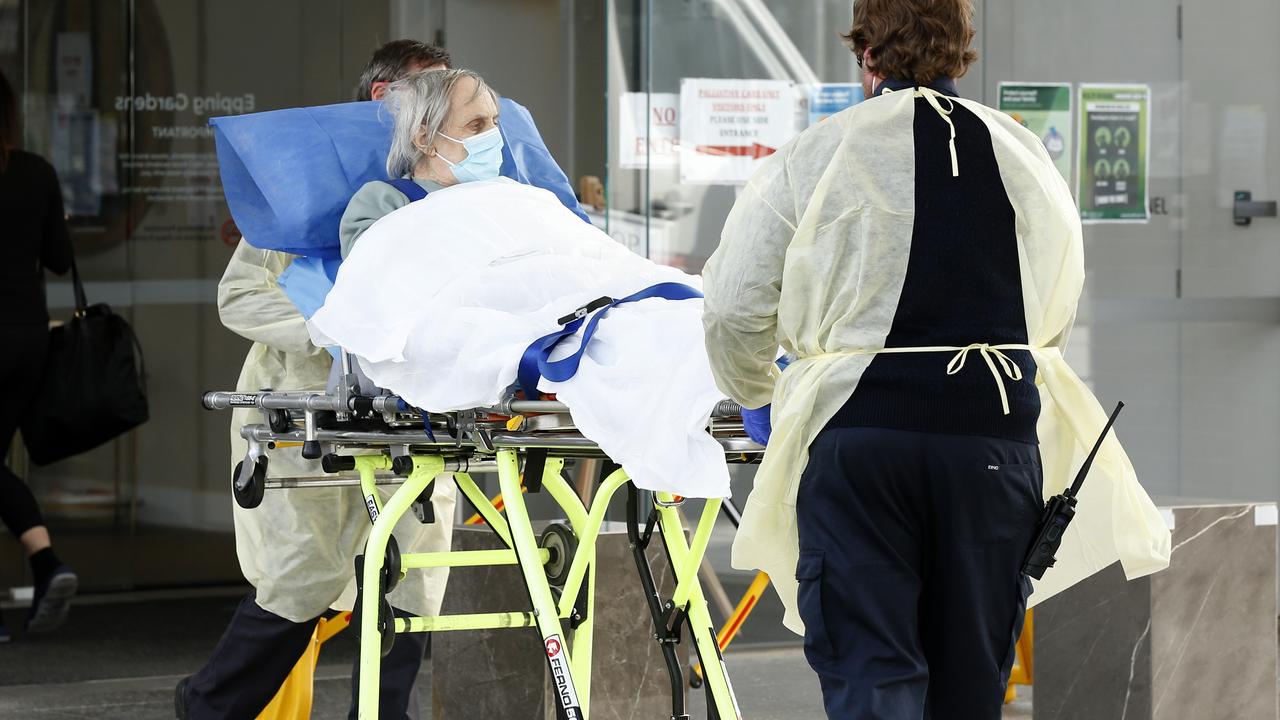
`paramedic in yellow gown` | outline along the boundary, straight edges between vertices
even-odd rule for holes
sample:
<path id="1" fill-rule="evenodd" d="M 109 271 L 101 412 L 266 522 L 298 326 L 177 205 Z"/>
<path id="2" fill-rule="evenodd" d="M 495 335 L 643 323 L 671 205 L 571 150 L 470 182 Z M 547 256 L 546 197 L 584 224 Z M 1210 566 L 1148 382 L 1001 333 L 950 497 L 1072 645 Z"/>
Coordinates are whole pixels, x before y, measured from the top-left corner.
<path id="1" fill-rule="evenodd" d="M 735 567 L 768 571 L 786 608 L 785 624 L 803 635 L 806 657 L 819 676 L 828 716 L 842 720 L 997 720 L 1031 581 L 1020 570 L 1047 497 L 1060 493 L 1107 420 L 1102 408 L 1062 358 L 1084 279 L 1081 226 L 1070 192 L 1039 139 L 1000 112 L 958 96 L 954 82 L 974 61 L 972 0 L 858 0 L 848 41 L 863 68 L 867 100 L 811 128 L 763 163 L 740 195 L 704 275 L 706 343 L 718 385 L 746 408 L 746 427 L 768 445 L 732 553 Z M 1131 579 L 1168 566 L 1169 533 L 1114 435 L 1104 443 L 1054 567 L 1035 587 L 1034 602 L 1118 560 Z M 780 349 L 795 360 L 781 373 L 774 365 Z"/>
<path id="2" fill-rule="evenodd" d="M 331 608 L 352 609 L 355 597 L 353 558 L 363 550 L 370 523 L 361 495 L 348 487 L 269 490 L 259 508 L 245 509 L 233 504 L 238 558 L 244 575 L 254 588 L 241 602 L 207 665 L 176 688 L 177 716 L 191 720 L 252 719 L 268 704 L 308 645 L 318 617 Z M 328 352 L 312 345 L 305 321 L 278 283 L 295 256 L 256 248 L 241 240 L 218 286 L 218 312 L 224 326 L 252 343 L 236 387 L 240 391 L 255 392 L 265 388 L 295 391 L 324 391 L 333 361 Z M 390 655 L 382 661 L 381 717 L 418 718 L 416 679 L 430 639 L 426 633 L 399 634 Z M 361 95 L 382 94 L 388 82 L 412 71 L 447 67 L 450 58 L 443 50 L 421 43 L 397 40 L 378 51 L 363 74 Z M 453 483 L 442 483 L 432 493 L 435 523 L 422 524 L 410 513 L 396 526 L 395 535 L 403 553 L 449 550 L 456 495 Z M 448 576 L 447 567 L 412 572 L 387 596 L 397 612 L 418 615 L 438 615 Z M 319 462 L 305 460 L 296 451 L 271 454 L 269 477 L 323 477 Z M 248 446 L 238 433 L 243 424 L 262 422 L 259 412 L 241 409 L 232 414 L 231 455 L 233 464 L 244 457 Z M 349 713 L 355 717 L 354 699 Z"/>

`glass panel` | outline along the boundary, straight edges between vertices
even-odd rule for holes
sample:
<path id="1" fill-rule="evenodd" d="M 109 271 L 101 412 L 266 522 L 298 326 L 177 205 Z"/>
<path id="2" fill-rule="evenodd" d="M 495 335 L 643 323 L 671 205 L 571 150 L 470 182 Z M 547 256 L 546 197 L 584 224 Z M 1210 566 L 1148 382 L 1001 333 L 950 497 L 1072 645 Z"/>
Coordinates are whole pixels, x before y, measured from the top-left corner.
<path id="1" fill-rule="evenodd" d="M 197 398 L 204 389 L 233 388 L 249 344 L 223 328 L 216 311 L 216 285 L 240 236 L 224 203 L 208 121 L 212 116 L 348 101 L 357 75 L 389 23 L 388 2 L 350 3 L 339 0 L 273 2 L 181 0 L 1 0 L 0 5 L 0 63 L 24 95 L 25 147 L 49 159 L 59 174 L 90 303 L 105 302 L 131 322 L 146 354 L 152 420 L 139 430 L 88 453 L 48 467 L 26 467 L 16 452 L 12 463 L 28 477 L 44 508 L 60 553 L 77 566 L 86 589 L 241 581 L 231 536 L 227 414 L 202 412 Z M 54 318 L 66 318 L 73 304 L 67 279 L 50 278 L 49 301 Z M 21 562 L 0 565 L 0 588 L 22 583 Z"/>
<path id="2" fill-rule="evenodd" d="M 852 56 L 836 36 L 848 27 L 851 4 L 842 0 L 809 3 L 751 0 L 617 0 L 610 3 L 608 105 L 611 112 L 609 174 L 609 233 L 636 251 L 664 263 L 698 273 L 718 242 L 719 231 L 752 162 L 738 162 L 734 152 L 761 158 L 809 124 L 810 87 L 815 83 L 854 83 L 859 77 Z M 759 112 L 724 110 L 727 121 L 742 121 L 741 131 L 766 126 L 764 134 L 718 132 L 706 127 L 699 138 L 682 138 L 681 91 L 701 94 L 728 92 L 785 94 L 778 102 L 791 103 L 789 115 L 772 105 Z M 724 169 L 714 167 L 714 153 L 726 154 Z M 735 88 L 735 81 L 765 81 Z M 852 101 L 854 89 L 846 89 L 842 96 Z M 696 79 L 728 81 L 699 83 Z"/>
<path id="3" fill-rule="evenodd" d="M 1131 406 L 1121 429 L 1141 479 L 1154 495 L 1200 499 L 1274 499 L 1280 492 L 1275 470 L 1280 454 L 1272 440 L 1280 430 L 1273 369 L 1279 366 L 1280 224 L 1262 217 L 1243 227 L 1233 222 L 1234 193 L 1247 190 L 1258 200 L 1275 199 L 1278 150 L 1265 130 L 1280 111 L 1280 92 L 1275 83 L 1259 84 L 1222 73 L 1222 67 L 1250 67 L 1268 77 L 1280 70 L 1280 52 L 1272 39 L 1280 25 L 1280 6 L 1263 0 L 1223 3 L 1140 0 L 1119 5 L 1098 0 L 1053 5 L 986 0 L 982 74 L 989 105 L 1003 80 L 1142 84 L 1150 87 L 1149 221 L 1138 223 L 1085 225 L 1088 280 L 1080 323 L 1068 356 L 1083 367 L 1103 400 L 1125 399 Z M 1084 145 L 1098 140 L 1077 122 L 1075 131 Z M 1077 161 L 1075 179 L 1087 170 Z"/>
<path id="4" fill-rule="evenodd" d="M 1276 200 L 1280 192 L 1280 144 L 1269 140 L 1280 106 L 1280 84 L 1255 81 L 1280 74 L 1280 6 L 1270 0 L 1154 0 L 1027 3 L 1014 0 L 977 0 L 978 62 L 958 84 L 963 97 L 998 106 L 1002 83 L 1066 83 L 1073 104 L 1069 114 L 1038 130 L 1050 152 L 1062 152 L 1062 172 L 1088 215 L 1108 215 L 1107 204 L 1134 205 L 1139 221 L 1089 223 L 1084 229 L 1088 278 L 1068 357 L 1106 405 L 1123 398 L 1130 406 L 1119 428 L 1146 489 L 1165 499 L 1274 499 L 1280 496 L 1279 408 L 1274 369 L 1280 366 L 1280 221 L 1266 216 L 1238 223 L 1233 216 L 1246 191 L 1256 201 Z M 741 178 L 695 183 L 682 165 L 700 152 L 705 127 L 690 137 L 696 118 L 684 117 L 691 79 L 787 81 L 798 87 L 796 133 L 808 123 L 801 114 L 807 82 L 856 82 L 860 75 L 836 34 L 848 28 L 851 3 L 741 0 L 612 0 L 608 36 L 609 218 L 611 234 L 652 258 L 697 273 L 715 247 Z M 1090 84 L 1136 86 L 1138 92 L 1109 98 L 1081 93 Z M 725 546 L 716 563 L 731 586 L 743 580 L 729 572 Z M 696 81 L 698 91 L 717 92 L 732 88 Z M 749 486 L 744 475 L 735 487 L 740 502 Z"/>
<path id="5" fill-rule="evenodd" d="M 607 36 L 607 107 L 609 111 L 608 230 L 615 238 L 656 261 L 698 273 L 719 243 L 721 228 L 753 164 L 813 122 L 861 98 L 860 75 L 852 55 L 837 36 L 850 28 L 852 4 L 844 0 L 797 3 L 783 0 L 611 0 Z M 780 626 L 781 608 L 773 592 L 763 594 L 741 643 L 794 642 L 796 637 Z M 730 602 L 737 602 L 755 575 L 731 570 L 728 560 L 733 527 L 720 523 L 710 553 Z M 734 467 L 734 496 L 741 507 L 751 486 L 752 468 Z M 692 118 L 680 116 L 694 102 L 715 120 L 700 127 L 696 138 L 688 136 Z M 816 83 L 844 84 L 827 92 L 822 107 L 810 104 Z M 713 615 L 724 618 L 719 602 L 713 602 Z"/>

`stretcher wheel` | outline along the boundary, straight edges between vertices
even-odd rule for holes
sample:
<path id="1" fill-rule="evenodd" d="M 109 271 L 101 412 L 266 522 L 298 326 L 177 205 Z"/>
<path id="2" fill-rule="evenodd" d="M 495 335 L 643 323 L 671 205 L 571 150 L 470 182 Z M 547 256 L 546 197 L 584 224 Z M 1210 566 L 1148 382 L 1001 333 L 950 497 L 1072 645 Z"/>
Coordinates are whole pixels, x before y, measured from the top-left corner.
<path id="1" fill-rule="evenodd" d="M 233 495 L 238 505 L 245 509 L 252 509 L 258 507 L 262 502 L 265 496 L 265 484 L 268 461 L 266 457 L 256 458 L 253 472 L 246 487 L 241 488 L 237 482 L 243 467 L 243 461 L 237 464 L 233 472 L 232 481 Z"/>
<path id="2" fill-rule="evenodd" d="M 275 433 L 285 433 L 293 428 L 288 412 L 284 410 L 272 410 L 268 416 L 270 430 Z"/>
<path id="3" fill-rule="evenodd" d="M 394 536 L 391 536 L 386 549 L 383 568 L 385 575 L 385 592 L 389 593 L 400 583 L 402 570 L 401 563 L 401 553 L 396 540 Z"/>
<path id="4" fill-rule="evenodd" d="M 384 597 L 379 608 L 379 620 L 378 627 L 381 638 L 381 655 L 384 657 L 388 656 L 394 646 L 396 633 L 395 630 L 395 617 L 394 612 L 389 600 Z"/>
<path id="5" fill-rule="evenodd" d="M 550 584 L 556 587 L 562 587 L 567 579 L 577 547 L 578 541 L 571 528 L 562 523 L 551 523 L 543 532 L 540 538 L 539 546 L 550 551 L 550 557 L 544 568 Z"/>

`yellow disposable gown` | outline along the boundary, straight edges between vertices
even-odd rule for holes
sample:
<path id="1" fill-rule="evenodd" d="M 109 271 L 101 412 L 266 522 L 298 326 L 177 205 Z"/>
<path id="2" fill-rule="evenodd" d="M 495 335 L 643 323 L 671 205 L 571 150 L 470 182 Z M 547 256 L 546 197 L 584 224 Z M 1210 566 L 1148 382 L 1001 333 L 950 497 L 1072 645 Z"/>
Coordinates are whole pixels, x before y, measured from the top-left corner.
<path id="1" fill-rule="evenodd" d="M 354 557 L 362 552 L 371 525 L 362 499 L 356 487 L 269 490 L 259 508 L 244 509 L 233 503 L 237 552 L 243 574 L 256 589 L 258 605 L 295 623 L 313 619 L 329 608 L 350 610 L 355 598 Z M 218 309 L 225 327 L 253 342 L 237 384 L 238 391 L 253 392 L 266 388 L 282 391 L 324 390 L 332 362 L 330 354 L 312 344 L 303 318 L 276 283 L 295 256 L 256 249 L 241 240 L 218 287 Z M 441 482 L 431 497 L 437 522 L 423 525 L 410 513 L 397 526 L 394 533 L 403 552 L 428 552 L 449 550 L 457 491 L 452 482 Z M 438 615 L 448 576 L 448 568 L 413 571 L 389 596 L 394 607 L 419 615 Z M 304 460 L 296 447 L 269 452 L 269 477 L 324 477 L 318 462 Z M 238 410 L 233 413 L 230 436 L 232 465 L 243 459 L 248 446 L 239 433 L 243 424 L 264 422 L 259 411 Z M 393 489 L 383 489 L 384 501 Z"/>
<path id="2" fill-rule="evenodd" d="M 1081 223 L 1070 192 L 1038 138 L 1004 114 L 971 101 L 942 97 L 928 90 L 905 90 L 872 98 L 804 132 L 765 163 L 746 186 L 726 222 L 721 243 L 704 272 L 706 342 L 719 388 L 752 409 L 772 402 L 772 438 L 747 503 L 733 549 L 733 566 L 768 572 L 786 608 L 784 623 L 797 633 L 804 630 L 796 607 L 798 540 L 795 507 L 798 487 L 812 441 L 850 396 L 877 351 L 884 348 L 904 283 L 911 246 L 915 208 L 913 119 L 915 112 L 950 113 L 953 101 L 973 111 L 988 126 L 1004 186 L 1015 212 L 1028 338 L 1037 364 L 1042 411 L 1038 426 L 1047 497 L 1063 492 L 1106 422 L 1106 412 L 1062 357 L 1084 281 Z M 1038 602 L 1119 560 L 1130 580 L 1168 567 L 1171 537 L 1160 514 L 1138 482 L 1128 457 L 1114 433 L 1104 444 L 1080 496 L 1078 511 L 1058 554 L 1058 564 L 1037 584 L 1031 602 Z M 778 346 L 798 358 L 783 374 L 772 370 Z M 938 352 L 940 374 L 959 348 Z M 955 168 L 964 179 L 964 157 Z"/>

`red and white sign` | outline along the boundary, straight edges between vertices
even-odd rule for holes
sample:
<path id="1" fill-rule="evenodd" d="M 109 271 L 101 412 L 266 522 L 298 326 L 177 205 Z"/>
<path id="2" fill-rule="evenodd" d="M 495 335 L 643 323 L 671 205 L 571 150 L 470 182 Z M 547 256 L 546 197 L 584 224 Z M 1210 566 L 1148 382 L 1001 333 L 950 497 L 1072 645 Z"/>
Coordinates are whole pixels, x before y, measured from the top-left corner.
<path id="1" fill-rule="evenodd" d="M 763 160 L 797 135 L 796 90 L 789 81 L 702 79 L 689 78 L 682 82 L 680 97 L 680 138 L 679 153 L 681 182 L 696 184 L 744 184 Z"/>
<path id="2" fill-rule="evenodd" d="M 619 163 L 621 167 L 627 169 L 668 169 L 677 167 L 677 150 L 679 134 L 678 106 L 679 95 L 672 93 L 625 93 L 620 97 Z"/>
<path id="3" fill-rule="evenodd" d="M 554 658 L 558 656 L 562 649 L 560 641 L 557 637 L 551 637 L 546 640 L 545 645 L 547 654 L 549 658 Z"/>

